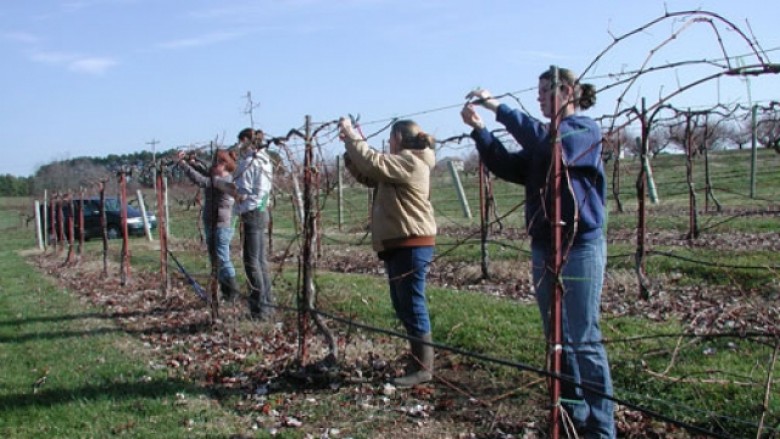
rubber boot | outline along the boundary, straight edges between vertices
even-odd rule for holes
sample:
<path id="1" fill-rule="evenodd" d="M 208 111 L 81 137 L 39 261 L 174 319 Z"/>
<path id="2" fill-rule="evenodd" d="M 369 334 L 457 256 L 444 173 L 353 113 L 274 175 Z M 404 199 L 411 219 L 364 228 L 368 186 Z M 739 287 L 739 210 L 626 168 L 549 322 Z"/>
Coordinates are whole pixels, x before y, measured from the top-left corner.
<path id="1" fill-rule="evenodd" d="M 393 379 L 392 384 L 399 388 L 408 388 L 420 384 L 431 381 L 433 376 L 434 351 L 433 346 L 422 342 L 432 343 L 432 338 L 430 333 L 418 337 L 423 341 L 409 340 L 413 358 L 407 375 Z"/>
<path id="2" fill-rule="evenodd" d="M 235 300 L 240 294 L 240 290 L 237 282 L 235 277 L 231 277 L 227 279 L 220 281 L 220 285 L 222 292 L 222 297 L 224 301 L 231 302 Z"/>

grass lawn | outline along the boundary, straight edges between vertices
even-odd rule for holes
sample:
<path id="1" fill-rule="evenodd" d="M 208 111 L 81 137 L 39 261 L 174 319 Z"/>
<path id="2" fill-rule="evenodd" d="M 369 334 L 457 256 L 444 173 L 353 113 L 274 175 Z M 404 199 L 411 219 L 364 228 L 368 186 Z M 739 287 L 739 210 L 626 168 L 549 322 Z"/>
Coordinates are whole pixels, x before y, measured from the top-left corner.
<path id="1" fill-rule="evenodd" d="M 158 438 L 203 437 L 238 431 L 235 416 L 225 410 L 197 384 L 170 377 L 165 368 L 150 368 L 151 351 L 137 339 L 124 333 L 102 310 L 85 305 L 75 296 L 56 287 L 52 281 L 42 276 L 19 255 L 19 250 L 31 247 L 31 233 L 19 233 L 18 220 L 4 209 L 0 215 L 0 438 L 88 438 L 119 437 Z"/>
<path id="2" fill-rule="evenodd" d="M 375 372 L 366 358 L 393 362 L 405 344 L 389 336 L 330 322 L 345 353 L 341 367 L 372 378 L 362 384 L 311 389 L 305 385 L 287 383 L 255 405 L 252 392 L 261 380 L 240 390 L 203 383 L 205 372 L 190 373 L 164 366 L 175 356 L 194 351 L 219 335 L 194 324 L 176 339 L 175 349 L 167 350 L 126 328 L 130 316 L 110 316 L 110 307 L 91 306 L 78 284 L 71 289 L 33 268 L 18 251 L 33 248 L 32 231 L 21 225 L 15 213 L 26 200 L 0 199 L 0 437 L 228 437 L 232 435 L 314 437 L 335 429 L 340 437 L 383 437 L 399 430 L 408 439 L 470 432 L 480 437 L 497 437 L 497 429 L 521 434 L 542 429 L 547 402 L 544 380 L 530 371 L 487 363 L 441 350 L 437 353 L 437 380 L 431 390 L 382 394 L 387 376 Z M 780 400 L 777 396 L 777 338 L 753 335 L 777 330 L 778 279 L 770 267 L 776 267 L 778 216 L 702 215 L 703 237 L 692 243 L 685 242 L 687 196 L 679 157 L 657 157 L 654 171 L 662 202 L 647 209 L 650 247 L 646 270 L 653 284 L 650 300 L 637 300 L 633 255 L 636 220 L 631 192 L 637 164 L 627 159 L 622 168 L 624 213 L 610 213 L 608 278 L 604 293 L 602 327 L 607 344 L 617 399 L 730 437 L 756 437 L 759 423 L 766 438 L 780 435 Z M 543 369 L 545 344 L 535 303 L 509 296 L 492 297 L 473 284 L 474 291 L 458 290 L 443 284 L 428 286 L 434 341 L 463 350 Z M 387 330 L 398 331 L 383 276 L 319 271 L 315 274 L 319 309 Z M 322 266 L 351 252 L 351 266 L 376 263 L 365 239 L 366 192 L 355 190 L 344 203 L 351 208 L 343 229 L 337 231 L 334 207 L 325 206 Z M 436 264 L 443 270 L 479 264 L 478 220 L 464 220 L 453 197 L 441 192 L 437 210 L 442 227 Z M 776 206 L 778 178 L 776 153 L 765 151 L 758 198 L 745 199 L 744 154 L 724 153 L 721 161 L 713 154 L 720 182 L 735 190 L 716 192 L 726 207 L 750 209 Z M 240 381 L 249 376 L 280 381 L 285 372 L 261 340 L 272 332 L 256 328 L 236 313 L 227 315 L 219 328 L 236 332 L 234 344 L 255 343 L 249 355 L 221 366 L 221 378 Z M 289 205 L 280 204 L 275 212 L 274 245 L 276 256 L 291 250 L 274 285 L 280 304 L 296 308 L 297 281 L 297 237 Z M 505 221 L 515 235 L 498 237 L 489 246 L 492 270 L 508 272 L 503 282 L 510 285 L 527 275 L 528 241 L 522 234 L 522 215 L 518 210 Z M 181 262 L 200 278 L 209 271 L 205 255 L 197 248 L 197 211 L 173 208 L 172 238 Z M 624 437 L 695 437 L 623 405 L 616 414 Z M 159 253 L 140 239 L 131 241 L 134 277 L 151 278 L 159 268 Z M 499 209 L 503 214 L 522 202 L 521 188 L 496 182 Z M 288 312 L 276 335 L 295 350 L 295 311 Z M 100 260 L 100 243 L 87 243 L 84 260 Z M 304 419 L 301 428 L 280 428 L 280 418 Z M 408 407 L 427 407 L 428 418 L 410 416 Z M 472 206 L 476 205 L 474 182 L 466 183 Z M 279 414 L 256 430 L 258 418 L 269 419 L 269 410 Z M 111 257 L 115 264 L 119 246 L 111 243 Z M 240 258 L 235 257 L 237 272 L 242 273 Z"/>

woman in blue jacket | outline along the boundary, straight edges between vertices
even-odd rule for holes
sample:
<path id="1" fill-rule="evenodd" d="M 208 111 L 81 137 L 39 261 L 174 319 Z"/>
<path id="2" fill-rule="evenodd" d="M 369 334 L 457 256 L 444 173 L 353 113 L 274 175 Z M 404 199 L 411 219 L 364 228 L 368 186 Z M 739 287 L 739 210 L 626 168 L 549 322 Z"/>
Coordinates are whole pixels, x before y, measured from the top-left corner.
<path id="1" fill-rule="evenodd" d="M 558 69 L 559 139 L 562 145 L 563 171 L 561 210 L 563 225 L 563 266 L 562 271 L 563 295 L 562 314 L 563 358 L 562 375 L 567 378 L 562 384 L 561 402 L 584 437 L 615 437 L 612 400 L 603 396 L 612 396 L 612 385 L 609 367 L 599 325 L 601 293 L 606 262 L 606 243 L 604 235 L 606 182 L 601 155 L 601 130 L 595 121 L 578 113 L 579 109 L 587 109 L 595 103 L 595 88 L 590 84 L 580 84 L 577 77 L 568 69 Z M 498 102 L 488 90 L 478 89 L 466 95 L 471 101 L 460 111 L 464 123 L 473 128 L 472 135 L 481 159 L 497 177 L 525 186 L 525 221 L 531 240 L 534 286 L 545 332 L 549 336 L 550 330 L 549 311 L 555 280 L 549 264 L 553 251 L 549 213 L 553 196 L 550 189 L 552 146 L 548 124 Z M 523 148 L 516 151 L 508 151 L 497 137 L 485 128 L 485 124 L 474 106 L 479 105 L 495 113 L 497 119 Z M 542 114 L 549 119 L 554 117 L 552 70 L 547 70 L 539 77 L 538 98 Z"/>

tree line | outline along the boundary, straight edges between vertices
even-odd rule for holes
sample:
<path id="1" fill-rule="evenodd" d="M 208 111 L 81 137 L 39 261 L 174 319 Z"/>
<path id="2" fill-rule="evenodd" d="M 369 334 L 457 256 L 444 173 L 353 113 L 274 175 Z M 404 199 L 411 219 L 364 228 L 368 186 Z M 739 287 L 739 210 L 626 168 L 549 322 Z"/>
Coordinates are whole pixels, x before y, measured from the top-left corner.
<path id="1" fill-rule="evenodd" d="M 19 177 L 9 174 L 0 175 L 0 196 L 12 197 L 21 196 L 27 196 L 31 195 L 32 177 Z"/>
<path id="2" fill-rule="evenodd" d="M 62 192 L 84 188 L 92 188 L 100 181 L 106 182 L 111 186 L 116 180 L 116 175 L 121 171 L 125 171 L 131 187 L 153 187 L 153 154 L 149 151 L 141 151 L 133 153 L 120 155 L 110 154 L 104 157 L 79 157 L 54 161 L 39 167 L 29 179 L 28 190 L 24 195 L 39 196 L 46 190 L 50 192 Z M 156 153 L 157 158 L 174 156 L 175 149 Z M 176 172 L 173 177 L 177 181 L 184 176 Z"/>

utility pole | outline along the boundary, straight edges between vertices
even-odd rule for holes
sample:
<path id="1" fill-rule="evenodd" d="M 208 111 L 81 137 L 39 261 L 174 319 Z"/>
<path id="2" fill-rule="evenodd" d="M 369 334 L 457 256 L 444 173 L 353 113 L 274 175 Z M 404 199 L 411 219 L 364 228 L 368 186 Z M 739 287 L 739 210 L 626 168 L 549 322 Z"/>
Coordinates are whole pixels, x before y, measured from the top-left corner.
<path id="1" fill-rule="evenodd" d="M 244 113 L 249 115 L 250 119 L 250 127 L 254 130 L 254 125 L 253 110 L 261 105 L 259 103 L 255 104 L 252 99 L 251 92 L 252 91 L 248 91 L 245 97 L 247 101 L 246 107 L 245 108 Z"/>

